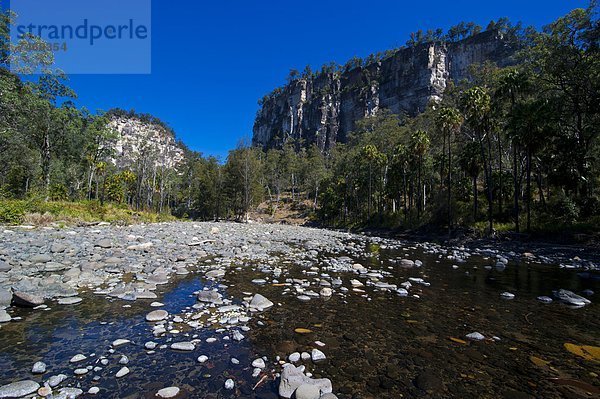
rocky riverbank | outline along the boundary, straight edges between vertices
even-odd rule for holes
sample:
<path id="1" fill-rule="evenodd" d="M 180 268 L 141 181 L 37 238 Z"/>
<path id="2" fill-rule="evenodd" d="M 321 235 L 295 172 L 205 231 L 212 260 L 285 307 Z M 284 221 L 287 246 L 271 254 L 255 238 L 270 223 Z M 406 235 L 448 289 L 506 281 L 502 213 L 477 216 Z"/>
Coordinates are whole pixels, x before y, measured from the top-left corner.
<path id="1" fill-rule="evenodd" d="M 17 311 L 19 307 L 30 307 L 33 313 L 50 312 L 56 307 L 80 306 L 96 297 L 118 302 L 124 308 L 140 303 L 146 306 L 144 336 L 135 338 L 124 331 L 118 336 L 111 337 L 109 347 L 82 354 L 74 347 L 67 364 L 53 365 L 40 361 L 31 363 L 30 378 L 17 381 L 0 381 L 0 397 L 19 397 L 36 393 L 40 396 L 76 397 L 84 393 L 101 395 L 106 392 L 103 383 L 108 380 L 128 379 L 136 362 L 121 350 L 130 346 L 148 355 L 166 351 L 188 354 L 198 365 L 211 364 L 210 345 L 222 345 L 227 348 L 239 345 L 269 323 L 268 313 L 282 305 L 265 292 L 278 288 L 282 297 L 294 297 L 298 303 L 319 303 L 334 296 L 344 300 L 352 295 L 371 302 L 377 292 L 417 301 L 428 295 L 429 282 L 426 275 L 395 281 L 390 269 L 420 269 L 424 261 L 409 255 L 386 260 L 387 268 L 378 259 L 377 251 L 381 249 L 419 251 L 454 263 L 453 267 L 460 272 L 473 256 L 488 258 L 489 268 L 503 269 L 511 262 L 555 262 L 551 257 L 532 253 L 500 252 L 491 248 L 448 248 L 425 242 L 413 245 L 395 240 L 317 229 L 276 225 L 180 222 L 120 227 L 105 225 L 83 228 L 51 229 L 4 228 L 0 234 L 0 324 L 0 337 L 7 322 L 27 322 Z M 235 378 L 223 378 L 218 389 L 233 395 L 249 395 L 265 384 L 275 383 L 280 397 L 303 399 L 331 399 L 336 397 L 336 380 L 318 377 L 329 362 L 328 345 L 306 327 L 294 326 L 294 334 L 310 336 L 301 346 L 283 345 L 286 349 L 277 353 L 260 353 L 241 360 L 231 355 L 230 367 L 244 366 L 251 374 L 252 384 L 243 384 Z M 204 283 L 202 288 L 188 292 L 196 299 L 192 306 L 172 303 L 169 312 L 160 289 L 172 281 L 190 275 L 200 275 Z M 244 283 L 252 286 L 233 297 L 225 282 L 230 273 L 236 277 L 247 269 L 261 275 Z M 580 293 L 557 291 L 555 299 L 577 306 L 587 306 L 590 302 L 579 294 L 591 296 L 594 292 Z M 598 267 L 593 262 L 578 258 L 563 261 L 564 268 L 577 268 L 589 273 Z M 185 387 L 167 385 L 153 392 L 160 397 L 186 397 Z M 467 331 L 463 339 L 472 341 L 501 339 L 490 333 L 489 337 L 475 331 Z M 514 299 L 515 293 L 503 292 L 498 298 Z M 71 374 L 52 372 L 69 368 Z M 293 268 L 301 270 L 301 276 L 291 273 Z M 553 300 L 548 295 L 540 301 Z M 367 263 L 359 259 L 373 259 Z"/>

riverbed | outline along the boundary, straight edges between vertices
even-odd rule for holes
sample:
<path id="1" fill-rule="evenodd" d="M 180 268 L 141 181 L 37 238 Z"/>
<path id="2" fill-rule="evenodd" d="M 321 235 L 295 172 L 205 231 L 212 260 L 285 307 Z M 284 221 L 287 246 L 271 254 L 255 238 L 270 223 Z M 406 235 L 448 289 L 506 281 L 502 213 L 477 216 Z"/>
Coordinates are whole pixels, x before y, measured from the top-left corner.
<path id="1" fill-rule="evenodd" d="M 152 398 L 163 388 L 177 388 L 177 398 L 279 398 L 282 373 L 285 362 L 300 366 L 308 382 L 327 378 L 337 398 L 586 398 L 600 395 L 600 359 L 576 348 L 600 346 L 600 312 L 596 306 L 600 275 L 593 261 L 537 256 L 533 247 L 528 253 L 505 252 L 495 248 L 450 248 L 430 243 L 417 243 L 290 226 L 214 223 L 173 223 L 126 227 L 104 226 L 58 229 L 5 228 L 0 237 L 0 258 L 8 270 L 0 272 L 0 287 L 44 298 L 44 305 L 7 307 L 10 321 L 0 324 L 0 387 L 20 380 L 42 385 L 52 376 L 64 374 L 67 378 L 51 390 L 57 395 L 66 387 L 65 396 L 109 398 Z M 591 301 L 583 306 L 571 306 L 554 295 L 561 288 Z M 163 320 L 147 321 L 148 312 L 159 309 L 168 314 Z M 257 293 L 272 304 L 258 308 L 251 305 Z M 56 301 L 62 298 L 81 298 L 80 302 L 63 306 Z M 35 362 L 47 365 L 44 374 L 31 373 Z M 172 343 L 190 344 L 186 350 L 172 349 Z M 121 377 L 115 376 L 125 367 L 129 372 Z M 69 361 L 80 353 L 85 360 Z M 201 293 L 216 293 L 208 300 Z"/>

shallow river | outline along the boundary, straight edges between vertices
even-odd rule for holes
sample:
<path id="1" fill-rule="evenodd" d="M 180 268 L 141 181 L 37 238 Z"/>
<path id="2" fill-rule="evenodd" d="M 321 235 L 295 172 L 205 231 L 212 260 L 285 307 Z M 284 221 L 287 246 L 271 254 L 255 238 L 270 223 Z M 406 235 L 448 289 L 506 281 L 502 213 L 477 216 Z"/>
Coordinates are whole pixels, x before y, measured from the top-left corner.
<path id="1" fill-rule="evenodd" d="M 259 292 L 277 304 L 273 308 L 252 318 L 245 339 L 239 343 L 222 339 L 210 344 L 203 342 L 192 353 L 161 349 L 149 355 L 143 344 L 151 339 L 160 345 L 171 342 L 174 336 L 155 338 L 145 318 L 152 300 L 129 302 L 82 293 L 83 303 L 71 306 L 52 305 L 48 311 L 19 309 L 10 313 L 23 319 L 3 325 L 0 331 L 0 385 L 23 379 L 44 380 L 31 374 L 31 365 L 40 360 L 49 365 L 46 376 L 63 373 L 69 376 L 68 385 L 85 389 L 95 386 L 102 388 L 95 398 L 151 398 L 165 386 L 179 386 L 181 398 L 277 398 L 278 378 L 269 374 L 262 385 L 253 390 L 258 378 L 253 378 L 250 364 L 257 356 L 267 356 L 271 365 L 277 355 L 284 357 L 295 351 L 310 351 L 317 339 L 328 359 L 317 364 L 305 363 L 314 376 L 330 378 L 338 398 L 587 398 L 600 396 L 600 363 L 571 353 L 565 349 L 564 343 L 600 346 L 600 312 L 597 306 L 598 294 L 591 297 L 592 305 L 575 309 L 556 302 L 545 304 L 535 300 L 540 295 L 551 296 L 553 290 L 564 288 L 579 293 L 588 288 L 599 293 L 600 281 L 575 270 L 561 269 L 557 266 L 513 261 L 503 270 L 484 267 L 495 263 L 489 259 L 473 256 L 453 270 L 453 262 L 408 246 L 402 250 L 391 250 L 372 245 L 368 248 L 373 256 L 357 260 L 367 267 L 391 272 L 388 283 L 399 284 L 411 277 L 423 278 L 432 285 L 413 287 L 408 297 L 399 297 L 396 293 L 376 291 L 372 286 L 363 287 L 365 293 L 353 292 L 348 282 L 352 275 L 338 275 L 350 289 L 345 296 L 337 291 L 330 299 L 316 298 L 304 303 L 285 291 L 285 287 L 269 284 L 258 286 L 250 280 L 267 276 L 254 268 L 231 269 L 220 283 L 229 287 L 221 292 L 232 298 L 243 298 L 246 292 Z M 159 288 L 156 292 L 170 314 L 179 314 L 197 302 L 193 292 L 212 284 L 193 272 Z M 109 367 L 75 378 L 69 359 L 77 353 L 87 354 L 95 366 L 97 357 L 103 355 L 111 359 Z M 129 359 L 130 374 L 120 380 L 113 377 L 122 366 L 116 362 L 124 353 Z M 421 268 L 403 268 L 391 260 L 406 257 L 424 261 Z M 219 337 L 212 328 L 189 332 L 188 339 Z M 291 271 L 288 277 L 307 278 L 306 269 L 290 264 L 284 265 Z M 468 341 L 464 336 L 476 330 L 489 339 L 477 342 Z M 111 342 L 118 338 L 131 339 L 133 343 L 120 346 L 110 353 Z M 225 390 L 224 381 L 230 377 L 236 382 L 235 390 Z M 501 299 L 504 290 L 517 294 L 513 300 Z M 201 364 L 195 359 L 202 354 L 209 356 L 209 362 Z M 295 328 L 308 328 L 312 333 L 297 334 Z M 238 366 L 231 362 L 232 356 L 240 361 Z M 188 334 L 182 327 L 180 335 Z"/>

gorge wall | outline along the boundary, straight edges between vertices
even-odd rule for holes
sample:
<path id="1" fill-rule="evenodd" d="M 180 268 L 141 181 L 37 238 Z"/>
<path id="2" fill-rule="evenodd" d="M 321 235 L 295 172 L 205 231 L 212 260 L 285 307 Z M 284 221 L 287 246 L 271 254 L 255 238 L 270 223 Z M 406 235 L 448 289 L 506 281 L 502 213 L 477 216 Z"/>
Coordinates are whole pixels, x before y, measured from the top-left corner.
<path id="1" fill-rule="evenodd" d="M 375 114 L 382 109 L 387 109 L 393 113 L 413 115 L 423 111 L 431 100 L 439 100 L 450 80 L 458 81 L 468 78 L 469 65 L 491 61 L 502 67 L 512 63 L 515 50 L 499 31 L 485 31 L 464 40 L 452 43 L 427 43 L 408 48 L 399 49 L 383 60 L 342 72 L 321 73 L 311 77 L 296 79 L 264 99 L 262 105 L 257 114 L 253 130 L 253 144 L 265 148 L 279 146 L 290 140 L 301 140 L 306 145 L 316 144 L 322 151 L 327 152 L 335 142 L 344 142 L 358 120 Z"/>
<path id="2" fill-rule="evenodd" d="M 119 169 L 133 169 L 135 164 L 143 163 L 151 168 L 175 168 L 184 161 L 184 149 L 176 140 L 174 135 L 171 131 L 160 124 L 135 116 L 111 114 L 109 125 L 117 134 L 117 139 L 113 144 L 115 156 L 112 161 Z"/>

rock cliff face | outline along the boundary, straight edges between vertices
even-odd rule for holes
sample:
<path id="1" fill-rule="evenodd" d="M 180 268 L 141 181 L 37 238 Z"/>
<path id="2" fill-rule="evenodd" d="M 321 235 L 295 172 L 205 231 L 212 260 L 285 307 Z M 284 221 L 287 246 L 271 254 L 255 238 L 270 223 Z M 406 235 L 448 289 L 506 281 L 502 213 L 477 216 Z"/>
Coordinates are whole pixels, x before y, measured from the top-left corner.
<path id="1" fill-rule="evenodd" d="M 147 165 L 158 167 L 176 168 L 184 160 L 184 150 L 176 141 L 173 133 L 162 126 L 156 123 L 145 121 L 135 116 L 122 116 L 112 115 L 108 125 L 118 133 L 118 138 L 114 144 L 115 156 L 113 163 L 119 168 L 126 168 L 130 169 L 137 162 L 142 162 Z"/>
<path id="2" fill-rule="evenodd" d="M 267 148 L 280 145 L 289 140 L 301 140 L 307 145 L 314 143 L 323 151 L 327 152 L 335 142 L 344 142 L 358 120 L 375 114 L 382 109 L 387 109 L 393 113 L 414 115 L 424 110 L 430 101 L 440 100 L 449 81 L 467 79 L 469 65 L 491 61 L 503 67 L 511 63 L 515 50 L 498 31 L 487 31 L 456 43 L 428 43 L 398 50 L 392 55 L 380 61 L 343 72 L 322 73 L 310 78 L 302 78 L 294 80 L 277 92 L 264 100 L 256 118 L 253 131 L 253 144 Z"/>

